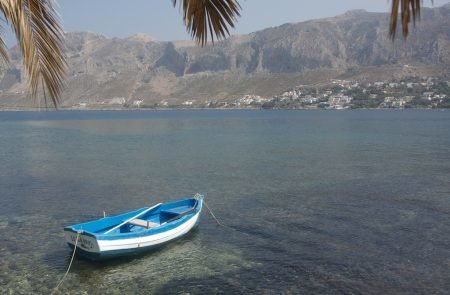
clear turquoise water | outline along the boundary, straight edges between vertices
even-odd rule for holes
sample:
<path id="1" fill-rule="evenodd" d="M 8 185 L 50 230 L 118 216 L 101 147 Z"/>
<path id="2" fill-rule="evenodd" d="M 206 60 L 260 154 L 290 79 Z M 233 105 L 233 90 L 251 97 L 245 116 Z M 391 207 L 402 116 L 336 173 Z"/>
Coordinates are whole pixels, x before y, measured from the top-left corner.
<path id="1" fill-rule="evenodd" d="M 450 288 L 450 111 L 153 111 L 149 112 L 0 112 L 0 294 L 49 294 L 67 269 L 71 253 L 63 238 L 62 226 L 101 217 L 103 213 L 113 214 L 165 201 L 178 199 L 197 192 L 205 193 L 207 202 L 227 228 L 218 227 L 205 210 L 199 228 L 183 239 L 159 250 L 139 257 L 96 263 L 76 258 L 69 275 L 57 293 L 83 294 L 216 293 L 246 293 L 397 294 L 447 294 Z"/>

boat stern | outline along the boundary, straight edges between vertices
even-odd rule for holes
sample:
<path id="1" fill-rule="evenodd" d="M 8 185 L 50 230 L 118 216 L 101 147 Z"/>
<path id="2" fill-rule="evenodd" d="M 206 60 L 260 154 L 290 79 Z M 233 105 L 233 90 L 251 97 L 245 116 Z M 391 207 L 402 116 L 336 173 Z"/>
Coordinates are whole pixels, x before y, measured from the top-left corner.
<path id="1" fill-rule="evenodd" d="M 100 251 L 99 247 L 96 237 L 86 232 L 82 231 L 83 230 L 78 231 L 72 228 L 69 227 L 64 229 L 66 243 L 67 242 L 71 248 L 75 247 L 75 243 L 77 247 L 77 250 L 80 249 L 84 251 L 94 253 L 92 254 L 99 253 Z M 78 236 L 78 240 L 77 242 L 77 238 Z"/>

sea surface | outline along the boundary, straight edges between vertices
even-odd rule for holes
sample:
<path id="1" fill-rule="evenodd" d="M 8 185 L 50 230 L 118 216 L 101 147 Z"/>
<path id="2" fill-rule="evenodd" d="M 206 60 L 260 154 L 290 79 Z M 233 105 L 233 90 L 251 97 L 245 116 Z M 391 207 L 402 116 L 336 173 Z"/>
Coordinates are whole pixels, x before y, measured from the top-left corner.
<path id="1" fill-rule="evenodd" d="M 402 294 L 450 294 L 450 111 L 399 111 L 359 110 L 353 111 L 94 111 L 0 112 L 0 294 L 50 294 L 66 271 L 72 252 L 65 242 L 62 227 L 69 225 L 110 215 L 166 201 L 176 200 L 200 192 L 205 194 L 207 203 L 224 226 L 219 226 L 205 209 L 197 229 L 178 241 L 141 256 L 96 263 L 76 258 L 68 275 L 55 294 Z"/>

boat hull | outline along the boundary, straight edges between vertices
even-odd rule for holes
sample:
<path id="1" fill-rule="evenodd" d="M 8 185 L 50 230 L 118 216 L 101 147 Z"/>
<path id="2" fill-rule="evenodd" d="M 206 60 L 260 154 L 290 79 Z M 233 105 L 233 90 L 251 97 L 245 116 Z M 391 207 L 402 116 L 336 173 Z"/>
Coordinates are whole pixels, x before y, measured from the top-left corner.
<path id="1" fill-rule="evenodd" d="M 168 240 L 162 241 L 145 246 L 133 244 L 128 248 L 124 247 L 120 247 L 120 249 L 104 251 L 91 251 L 85 250 L 81 247 L 77 245 L 76 254 L 81 257 L 94 261 L 105 260 L 123 257 L 135 256 L 144 254 L 161 248 L 168 244 L 177 240 L 181 239 L 193 230 L 198 224 L 198 218 L 196 224 L 188 230 L 182 233 L 177 234 L 176 236 Z M 74 244 L 71 240 L 67 242 L 72 251 L 74 248 Z"/>
<path id="2" fill-rule="evenodd" d="M 202 204 L 201 199 L 199 206 L 194 213 L 179 220 L 160 228 L 149 230 L 143 234 L 136 236 L 121 238 L 107 238 L 100 235 L 95 235 L 88 232 L 77 231 L 70 227 L 65 228 L 65 238 L 67 242 L 72 249 L 76 246 L 76 254 L 82 257 L 92 260 L 100 260 L 113 258 L 121 256 L 126 256 L 140 254 L 162 246 L 170 242 L 178 239 L 189 233 L 192 229 L 198 225 Z"/>

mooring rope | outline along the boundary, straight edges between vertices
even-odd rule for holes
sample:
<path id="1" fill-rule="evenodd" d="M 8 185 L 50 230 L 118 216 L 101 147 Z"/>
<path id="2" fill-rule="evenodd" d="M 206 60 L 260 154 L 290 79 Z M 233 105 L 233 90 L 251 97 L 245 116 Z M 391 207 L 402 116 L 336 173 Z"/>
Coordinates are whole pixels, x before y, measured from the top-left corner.
<path id="1" fill-rule="evenodd" d="M 69 272 L 75 255 L 80 234 L 83 232 L 81 231 L 77 231 L 77 235 L 74 248 L 70 262 L 66 272 L 58 284 L 54 289 L 51 294 L 55 294 L 54 293 L 59 287 L 63 282 Z"/>
<path id="2" fill-rule="evenodd" d="M 220 226 L 225 227 L 216 217 L 210 208 L 205 200 L 203 200 L 203 202 L 211 215 Z"/>

